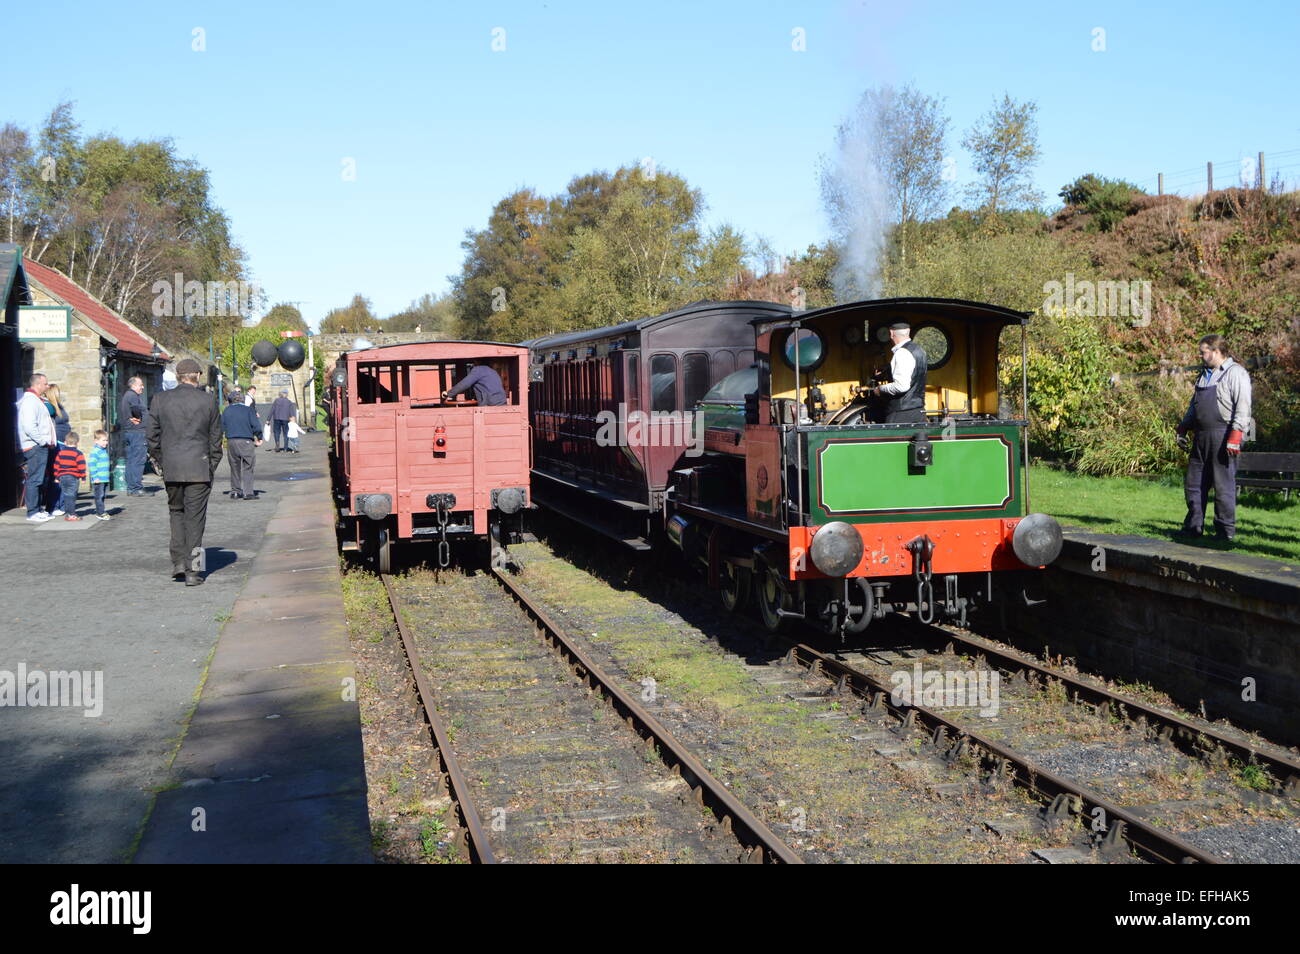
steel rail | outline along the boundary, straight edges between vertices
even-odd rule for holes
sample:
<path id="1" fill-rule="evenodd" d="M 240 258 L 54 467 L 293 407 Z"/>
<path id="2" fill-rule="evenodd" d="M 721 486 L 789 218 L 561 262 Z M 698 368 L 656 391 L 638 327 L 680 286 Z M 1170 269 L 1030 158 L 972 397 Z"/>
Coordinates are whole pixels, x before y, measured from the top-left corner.
<path id="1" fill-rule="evenodd" d="M 498 569 L 491 567 L 491 573 L 508 593 L 539 625 L 545 638 L 591 688 L 602 693 L 631 729 L 657 749 L 660 758 L 689 784 L 699 804 L 708 806 L 732 835 L 748 849 L 746 862 L 802 864 L 804 860 L 788 846 L 762 821 L 732 795 L 705 766 L 631 695 L 618 686 L 585 651 L 575 644 L 566 632 L 528 592 Z"/>
<path id="2" fill-rule="evenodd" d="M 999 773 L 1010 769 L 1016 780 L 1030 790 L 1052 800 L 1053 813 L 1065 818 L 1068 814 L 1097 816 L 1095 810 L 1102 810 L 1107 833 L 1105 848 L 1114 849 L 1120 837 L 1147 860 L 1169 863 L 1198 862 L 1208 864 L 1221 863 L 1220 859 L 1188 843 L 1171 833 L 1160 830 L 1081 784 L 1057 775 L 1001 744 L 970 730 L 923 706 L 892 701 L 890 688 L 872 676 L 807 645 L 789 640 L 791 647 L 786 657 L 788 662 L 803 665 L 830 678 L 838 678 L 837 688 L 846 687 L 869 701 L 871 708 L 886 708 L 902 719 L 905 726 L 921 722 L 939 744 L 950 738 L 950 753 L 957 754 L 970 745 L 983 750 L 998 764 Z"/>
<path id="3" fill-rule="evenodd" d="M 1262 750 L 1248 743 L 1228 736 L 1210 727 L 1199 726 L 1177 716 L 1156 709 L 1136 699 L 1096 686 L 1057 669 L 1019 658 L 1003 649 L 978 637 L 960 634 L 932 625 L 923 630 L 923 636 L 934 644 L 963 645 L 973 657 L 982 656 L 1013 674 L 1017 670 L 1033 673 L 1042 679 L 1059 681 L 1072 693 L 1076 702 L 1088 703 L 1099 708 L 1120 706 L 1164 730 L 1160 734 L 1170 741 L 1182 744 L 1184 748 L 1193 748 L 1198 739 L 1205 739 L 1247 764 L 1253 762 L 1269 769 L 1287 794 L 1300 795 L 1300 760 Z"/>
<path id="4" fill-rule="evenodd" d="M 471 797 L 467 781 L 451 746 L 449 738 L 434 706 L 432 693 L 408 630 L 389 576 L 385 573 L 381 578 L 385 587 L 399 634 L 399 639 L 413 675 L 419 700 L 431 732 L 438 756 L 461 821 L 470 858 L 474 863 L 493 864 L 496 860 Z"/>

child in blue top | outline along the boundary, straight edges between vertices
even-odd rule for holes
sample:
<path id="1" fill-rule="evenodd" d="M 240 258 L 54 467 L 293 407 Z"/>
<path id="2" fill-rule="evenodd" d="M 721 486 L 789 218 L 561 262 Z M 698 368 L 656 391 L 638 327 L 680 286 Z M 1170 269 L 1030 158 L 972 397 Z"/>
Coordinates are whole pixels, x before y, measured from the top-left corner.
<path id="1" fill-rule="evenodd" d="M 110 461 L 108 452 L 109 434 L 101 429 L 94 432 L 94 445 L 87 458 L 89 480 L 93 488 L 96 516 L 99 520 L 110 520 L 111 516 L 105 511 L 105 496 L 110 480 Z"/>

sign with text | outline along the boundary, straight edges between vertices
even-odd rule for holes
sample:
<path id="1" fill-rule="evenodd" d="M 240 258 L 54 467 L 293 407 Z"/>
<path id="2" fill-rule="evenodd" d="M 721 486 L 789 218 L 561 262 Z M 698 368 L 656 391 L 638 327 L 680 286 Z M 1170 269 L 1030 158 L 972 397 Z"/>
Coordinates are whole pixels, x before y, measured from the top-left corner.
<path id="1" fill-rule="evenodd" d="M 64 306 L 19 306 L 18 311 L 19 338 L 23 341 L 68 341 L 71 336 L 71 308 Z"/>
<path id="2" fill-rule="evenodd" d="M 271 374 L 271 388 L 289 388 L 293 386 L 293 374 L 284 372 L 276 372 Z"/>

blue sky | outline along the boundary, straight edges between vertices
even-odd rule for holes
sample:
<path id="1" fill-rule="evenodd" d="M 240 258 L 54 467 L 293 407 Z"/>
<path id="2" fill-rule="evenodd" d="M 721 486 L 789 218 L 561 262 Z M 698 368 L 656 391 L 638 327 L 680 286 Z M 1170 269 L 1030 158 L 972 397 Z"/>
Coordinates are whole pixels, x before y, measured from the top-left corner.
<path id="1" fill-rule="evenodd" d="M 273 301 L 297 299 L 311 324 L 359 291 L 385 316 L 426 292 L 441 293 L 461 264 L 464 229 L 482 227 L 494 202 L 520 185 L 555 194 L 573 175 L 651 158 L 704 192 L 710 224 L 726 222 L 787 252 L 827 238 L 817 183 L 817 160 L 831 149 L 835 128 L 869 85 L 909 82 L 946 100 L 959 187 L 970 175 L 960 136 L 1003 92 L 1037 102 L 1043 155 L 1035 179 L 1049 198 L 1083 171 L 1128 178 L 1152 189 L 1161 170 L 1170 191 L 1196 192 L 1207 160 L 1216 160 L 1216 186 L 1236 176 L 1240 159 L 1264 150 L 1270 167 L 1300 181 L 1299 4 L 1275 1 L 1227 8 L 1221 4 L 866 2 L 447 3 L 431 2 L 280 4 L 271 2 L 73 3 L 46 0 L 6 11 L 10 72 L 0 119 L 33 128 L 59 99 L 75 99 L 83 130 L 137 138 L 165 136 L 211 171 L 216 201 L 228 213 L 255 277 Z M 492 50 L 495 28 L 504 29 L 505 50 Z M 202 29 L 206 50 L 193 51 L 195 28 Z M 795 29 L 803 30 L 806 50 L 793 50 Z M 1104 29 L 1104 51 L 1093 51 L 1097 27 Z M 344 160 L 355 160 L 355 179 L 344 179 Z"/>

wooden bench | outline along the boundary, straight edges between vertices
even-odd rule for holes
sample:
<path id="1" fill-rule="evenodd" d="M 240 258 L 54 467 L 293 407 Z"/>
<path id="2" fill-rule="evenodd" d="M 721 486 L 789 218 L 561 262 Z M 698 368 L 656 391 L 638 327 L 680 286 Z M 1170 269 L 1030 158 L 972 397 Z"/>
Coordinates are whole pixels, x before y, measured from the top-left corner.
<path id="1" fill-rule="evenodd" d="M 1300 489 L 1300 453 L 1242 452 L 1238 459 L 1236 485 L 1242 487 L 1283 491 L 1285 499 L 1289 499 L 1290 490 Z"/>

